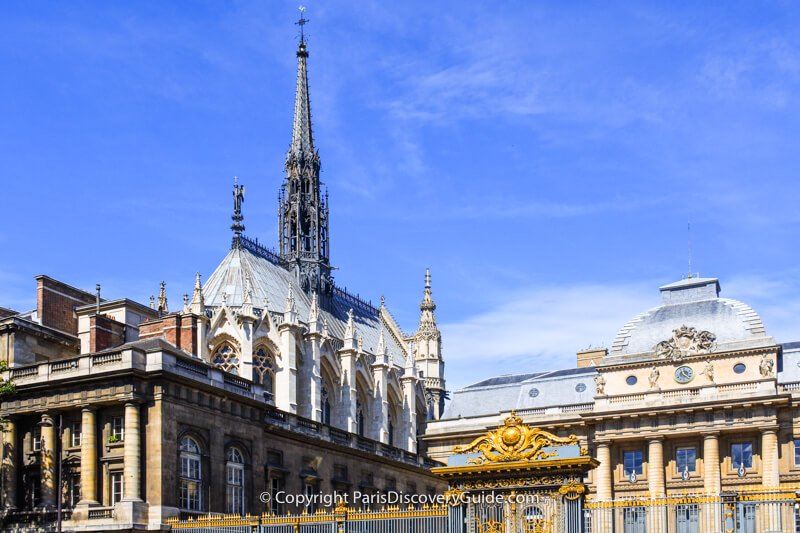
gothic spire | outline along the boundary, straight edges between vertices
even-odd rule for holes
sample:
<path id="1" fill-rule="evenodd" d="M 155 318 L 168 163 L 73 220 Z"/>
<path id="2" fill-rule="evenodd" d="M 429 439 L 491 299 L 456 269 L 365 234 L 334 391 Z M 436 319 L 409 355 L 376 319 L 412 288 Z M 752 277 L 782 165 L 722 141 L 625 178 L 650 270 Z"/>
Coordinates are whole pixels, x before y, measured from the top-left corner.
<path id="1" fill-rule="evenodd" d="M 307 73 L 307 59 L 309 55 L 305 45 L 304 26 L 309 21 L 304 18 L 304 10 L 301 10 L 301 18 L 297 23 L 301 29 L 301 37 L 297 53 L 298 63 L 292 141 L 289 152 L 301 159 L 303 155 L 309 157 L 314 154 L 310 104 Z"/>
<path id="2" fill-rule="evenodd" d="M 301 9 L 301 18 L 297 23 L 301 29 L 301 38 L 296 54 L 298 59 L 295 102 L 291 141 L 285 163 L 286 177 L 279 196 L 279 250 L 281 258 L 294 272 L 296 281 L 302 291 L 310 295 L 312 291 L 316 291 L 323 305 L 333 293 L 333 283 L 329 260 L 328 211 L 327 194 L 322 195 L 320 179 L 320 160 L 313 141 L 307 66 L 308 53 L 303 29 L 307 22 Z"/>

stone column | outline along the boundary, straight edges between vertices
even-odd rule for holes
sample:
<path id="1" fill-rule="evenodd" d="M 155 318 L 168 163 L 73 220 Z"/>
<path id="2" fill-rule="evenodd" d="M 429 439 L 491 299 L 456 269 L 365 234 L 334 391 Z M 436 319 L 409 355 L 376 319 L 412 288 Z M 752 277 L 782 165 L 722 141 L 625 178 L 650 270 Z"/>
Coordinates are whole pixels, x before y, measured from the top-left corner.
<path id="1" fill-rule="evenodd" d="M 376 439 L 382 443 L 387 444 L 395 445 L 395 443 L 389 443 L 388 419 L 389 415 L 388 389 L 387 376 L 388 367 L 383 355 L 378 355 L 376 362 L 372 367 L 375 390 L 372 400 L 373 430 L 372 438 Z"/>
<path id="2" fill-rule="evenodd" d="M 287 412 L 297 414 L 298 410 L 297 385 L 298 387 L 297 349 L 296 326 L 285 322 L 278 327 L 280 339 L 280 359 L 278 360 L 279 368 L 275 375 L 274 401 L 277 408 Z"/>
<path id="3" fill-rule="evenodd" d="M 654 497 L 662 497 L 666 495 L 664 462 L 663 455 L 663 438 L 654 438 L 649 441 L 648 450 L 648 483 L 650 495 Z"/>
<path id="4" fill-rule="evenodd" d="M 402 446 L 408 451 L 412 453 L 417 453 L 418 448 L 417 437 L 417 421 L 416 386 L 417 378 L 414 376 L 403 376 L 401 380 L 404 396 L 405 405 L 404 408 L 404 435 L 405 441 Z"/>
<path id="5" fill-rule="evenodd" d="M 96 480 L 97 466 L 97 436 L 96 413 L 94 408 L 87 407 L 82 409 L 81 428 L 81 466 L 80 470 L 81 498 L 79 504 L 86 505 L 90 505 L 97 504 L 97 484 Z"/>
<path id="6" fill-rule="evenodd" d="M 2 457 L 3 485 L 2 504 L 5 508 L 10 509 L 16 508 L 17 469 L 17 430 L 16 423 L 12 420 L 7 420 L 3 428 L 3 444 Z"/>
<path id="7" fill-rule="evenodd" d="M 706 494 L 715 495 L 719 495 L 721 488 L 721 477 L 719 447 L 719 433 L 704 434 L 704 455 L 703 459 L 704 477 L 704 489 Z"/>
<path id="8" fill-rule="evenodd" d="M 130 501 L 141 501 L 140 478 L 141 466 L 140 459 L 140 419 L 139 404 L 132 402 L 125 403 L 124 428 L 124 441 L 123 456 L 124 460 L 123 479 L 123 499 Z"/>
<path id="9" fill-rule="evenodd" d="M 762 484 L 764 487 L 775 488 L 779 486 L 780 481 L 779 455 L 777 429 L 771 428 L 762 430 L 761 456 L 762 464 Z"/>
<path id="10" fill-rule="evenodd" d="M 339 352 L 340 361 L 342 372 L 340 387 L 341 395 L 340 409 L 341 419 L 338 425 L 352 433 L 358 433 L 357 414 L 358 393 L 356 385 L 356 362 L 357 354 L 354 350 L 348 349 L 344 349 Z"/>
<path id="11" fill-rule="evenodd" d="M 56 506 L 56 434 L 57 429 L 55 420 L 48 414 L 43 414 L 40 427 L 41 435 L 41 461 L 40 465 L 41 479 L 41 500 L 42 506 L 51 508 Z"/>
<path id="12" fill-rule="evenodd" d="M 613 479 L 611 453 L 610 443 L 598 443 L 597 448 L 597 459 L 600 463 L 596 470 L 596 496 L 598 501 L 609 501 L 613 499 Z"/>

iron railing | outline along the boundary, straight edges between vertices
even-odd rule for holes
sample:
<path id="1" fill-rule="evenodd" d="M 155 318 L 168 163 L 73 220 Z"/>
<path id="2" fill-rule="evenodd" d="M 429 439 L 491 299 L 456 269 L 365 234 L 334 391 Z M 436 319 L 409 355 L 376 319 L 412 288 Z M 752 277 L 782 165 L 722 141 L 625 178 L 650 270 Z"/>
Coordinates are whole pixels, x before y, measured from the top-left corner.
<path id="1" fill-rule="evenodd" d="M 688 495 L 680 497 L 623 499 L 605 502 L 588 502 L 584 508 L 584 533 L 690 533 L 713 532 L 758 533 L 788 533 L 797 532 L 796 495 L 795 491 L 769 491 L 715 495 Z"/>
<path id="2" fill-rule="evenodd" d="M 233 515 L 217 516 L 204 516 L 183 521 L 176 519 L 167 519 L 166 524 L 171 526 L 172 530 L 179 530 L 189 533 L 299 533 L 417 533 L 438 532 L 443 533 L 449 531 L 448 523 L 452 521 L 450 508 L 446 506 L 427 506 L 417 509 L 413 508 L 401 509 L 397 507 L 390 507 L 380 511 L 360 511 L 338 507 L 332 510 L 320 510 L 314 513 L 279 516 L 266 514 L 259 516 L 237 516 Z"/>

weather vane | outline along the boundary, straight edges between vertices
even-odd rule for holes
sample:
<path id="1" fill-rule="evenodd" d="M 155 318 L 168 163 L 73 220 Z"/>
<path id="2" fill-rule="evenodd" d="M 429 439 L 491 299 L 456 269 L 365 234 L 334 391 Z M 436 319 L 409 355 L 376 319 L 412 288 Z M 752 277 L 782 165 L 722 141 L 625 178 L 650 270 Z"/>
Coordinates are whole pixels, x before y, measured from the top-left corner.
<path id="1" fill-rule="evenodd" d="M 302 5 L 298 8 L 300 12 L 300 18 L 296 24 L 300 26 L 301 38 L 301 44 L 305 43 L 304 34 L 304 25 L 310 21 L 304 17 L 306 7 Z"/>

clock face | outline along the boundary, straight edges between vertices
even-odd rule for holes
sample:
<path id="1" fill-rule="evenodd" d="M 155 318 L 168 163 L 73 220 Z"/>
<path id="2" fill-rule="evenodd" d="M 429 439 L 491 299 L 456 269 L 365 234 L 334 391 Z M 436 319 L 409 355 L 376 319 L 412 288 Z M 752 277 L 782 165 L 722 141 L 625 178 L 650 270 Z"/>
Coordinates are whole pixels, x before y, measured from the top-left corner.
<path id="1" fill-rule="evenodd" d="M 692 368 L 688 366 L 682 366 L 677 368 L 675 372 L 674 378 L 677 383 L 684 384 L 690 382 L 694 376 L 694 372 Z"/>

